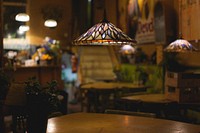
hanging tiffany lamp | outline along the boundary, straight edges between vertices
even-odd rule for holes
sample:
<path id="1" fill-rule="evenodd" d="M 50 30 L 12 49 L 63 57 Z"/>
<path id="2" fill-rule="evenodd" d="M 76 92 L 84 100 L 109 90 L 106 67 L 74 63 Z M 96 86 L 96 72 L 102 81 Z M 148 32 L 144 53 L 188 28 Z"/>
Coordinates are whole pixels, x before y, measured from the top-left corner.
<path id="1" fill-rule="evenodd" d="M 169 44 L 164 50 L 166 52 L 190 52 L 197 51 L 197 49 L 191 44 L 186 40 L 184 39 L 182 39 L 182 21 L 179 21 L 180 30 L 179 37 L 180 35 L 180 39 L 178 39 L 175 41 Z M 179 14 L 179 18 L 180 20 L 184 19 L 182 17 L 182 7 L 183 9 L 182 4 L 183 6 L 182 1 L 182 0 L 180 1 Z"/>
<path id="2" fill-rule="evenodd" d="M 123 45 L 127 44 L 132 45 L 136 44 L 136 41 L 133 39 L 132 39 L 127 35 L 121 31 L 121 30 L 111 23 L 104 17 L 104 19 L 99 23 L 90 28 L 87 32 L 84 33 L 76 39 L 73 42 L 74 45 Z"/>
<path id="3" fill-rule="evenodd" d="M 164 50 L 166 52 L 190 52 L 197 51 L 197 49 L 191 44 L 186 40 L 182 39 L 177 39 L 177 40 L 169 44 Z"/>

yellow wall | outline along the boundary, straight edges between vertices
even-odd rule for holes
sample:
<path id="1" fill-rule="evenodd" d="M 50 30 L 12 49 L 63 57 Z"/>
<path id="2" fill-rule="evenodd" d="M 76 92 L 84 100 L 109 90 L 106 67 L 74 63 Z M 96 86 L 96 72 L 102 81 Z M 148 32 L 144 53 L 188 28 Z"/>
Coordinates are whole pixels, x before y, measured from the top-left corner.
<path id="1" fill-rule="evenodd" d="M 119 24 L 118 22 L 118 27 L 124 31 L 126 33 L 127 33 L 127 29 L 126 14 L 126 10 L 127 0 L 118 0 L 118 12 L 119 20 L 118 18 Z"/>
<path id="2" fill-rule="evenodd" d="M 68 37 L 70 29 L 71 13 L 71 1 L 69 0 L 29 0 L 28 7 L 28 12 L 30 16 L 30 22 L 28 23 L 30 27 L 30 31 L 28 31 L 27 36 L 27 37 L 30 41 L 31 44 L 39 45 L 42 44 L 45 37 L 46 36 L 48 36 L 54 39 L 62 41 L 61 42 L 61 46 L 65 45 L 70 41 Z M 42 11 L 41 11 L 43 7 L 47 6 L 48 5 L 53 6 L 57 6 L 62 8 L 63 10 L 62 18 L 59 23 L 58 21 L 58 26 L 55 28 L 48 28 L 44 26 L 44 21 Z"/>

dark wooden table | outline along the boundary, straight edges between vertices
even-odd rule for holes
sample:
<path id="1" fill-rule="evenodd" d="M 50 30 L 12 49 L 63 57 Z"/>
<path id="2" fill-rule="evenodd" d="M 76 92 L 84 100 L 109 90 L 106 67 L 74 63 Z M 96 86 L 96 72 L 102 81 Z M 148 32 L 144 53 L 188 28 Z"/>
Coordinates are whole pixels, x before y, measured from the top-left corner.
<path id="1" fill-rule="evenodd" d="M 119 98 L 122 93 L 139 92 L 146 92 L 148 86 L 140 85 L 134 85 L 133 83 L 115 82 L 93 82 L 95 83 L 90 83 L 82 85 L 80 87 L 82 98 L 82 103 L 84 103 L 84 101 L 83 99 L 85 99 L 86 103 L 87 112 L 103 112 L 105 108 L 108 108 L 114 100 L 113 99 Z M 84 110 L 83 108 L 83 104 L 82 105 L 82 111 Z"/>
<path id="2" fill-rule="evenodd" d="M 93 82 L 95 83 L 90 83 L 81 85 L 81 89 L 86 90 L 96 89 L 97 90 L 110 90 L 119 89 L 117 90 L 126 89 L 132 89 L 137 90 L 137 89 L 141 90 L 145 90 L 149 87 L 148 86 L 142 85 L 136 85 L 132 83 L 118 82 Z"/>
<path id="3" fill-rule="evenodd" d="M 121 99 L 123 102 L 120 104 L 125 104 L 127 108 L 125 109 L 130 110 L 134 107 L 137 107 L 136 111 L 142 111 L 147 112 L 156 113 L 158 117 L 161 117 L 169 119 L 173 119 L 183 121 L 190 122 L 192 121 L 188 119 L 186 115 L 187 115 L 187 110 L 190 109 L 199 110 L 200 108 L 200 103 L 179 103 L 175 101 L 168 99 L 165 94 L 144 94 L 142 95 L 135 95 L 123 97 Z"/>
<path id="4" fill-rule="evenodd" d="M 137 102 L 135 101 L 139 102 L 154 103 L 160 103 L 167 104 L 174 103 L 175 101 L 167 99 L 165 95 L 163 94 L 145 94 L 141 95 L 135 95 L 123 97 L 120 99 L 129 100 L 127 101 L 132 101 Z"/>
<path id="5" fill-rule="evenodd" d="M 159 119 L 153 118 L 142 117 L 134 116 L 122 115 L 91 113 L 73 113 L 75 114 L 71 114 L 55 118 L 52 118 L 48 120 L 47 133 L 134 133 L 132 132 L 139 133 L 200 133 L 200 126 L 179 122 L 168 120 Z"/>

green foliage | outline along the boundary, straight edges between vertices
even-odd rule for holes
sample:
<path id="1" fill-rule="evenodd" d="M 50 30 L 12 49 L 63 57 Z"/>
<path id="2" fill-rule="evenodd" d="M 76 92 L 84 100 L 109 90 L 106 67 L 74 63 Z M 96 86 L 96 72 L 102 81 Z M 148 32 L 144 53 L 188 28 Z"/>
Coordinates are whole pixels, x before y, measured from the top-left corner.
<path id="1" fill-rule="evenodd" d="M 153 93 L 158 93 L 163 91 L 163 82 L 164 78 L 163 77 L 163 71 L 162 67 L 154 65 L 136 65 L 126 64 L 122 64 L 121 68 L 117 72 L 117 77 L 119 81 L 125 82 L 140 83 L 151 87 L 148 90 L 148 92 Z"/>
<path id="2" fill-rule="evenodd" d="M 30 77 L 25 83 L 25 89 L 27 97 L 27 105 L 38 104 L 44 105 L 47 106 L 49 112 L 51 112 L 57 109 L 57 108 L 60 104 L 60 102 L 58 98 L 58 91 L 59 91 L 57 87 L 58 86 L 57 81 L 54 80 L 50 82 L 46 82 L 48 83 L 44 86 L 41 85 L 36 77 Z"/>
<path id="3" fill-rule="evenodd" d="M 29 95 L 37 95 L 42 93 L 42 89 L 40 84 L 36 77 L 31 77 L 26 81 L 25 82 L 26 88 L 25 86 L 26 94 Z"/>
<path id="4" fill-rule="evenodd" d="M 56 80 L 52 80 L 51 82 L 47 82 L 47 86 L 45 87 L 44 88 L 44 93 L 47 97 L 46 101 L 47 99 L 47 101 L 51 106 L 50 105 L 51 110 L 56 110 L 56 109 L 60 104 L 60 102 L 58 98 L 59 93 L 58 91 L 58 87 L 57 89 L 58 85 L 58 84 Z"/>

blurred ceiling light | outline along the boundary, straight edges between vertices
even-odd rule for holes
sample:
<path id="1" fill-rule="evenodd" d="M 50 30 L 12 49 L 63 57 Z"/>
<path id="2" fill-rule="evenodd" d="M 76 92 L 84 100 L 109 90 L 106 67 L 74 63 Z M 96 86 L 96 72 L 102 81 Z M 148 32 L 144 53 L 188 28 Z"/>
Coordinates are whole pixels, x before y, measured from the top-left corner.
<path id="1" fill-rule="evenodd" d="M 24 22 L 28 22 L 30 19 L 29 15 L 25 13 L 20 13 L 16 15 L 15 18 L 16 21 Z"/>
<path id="2" fill-rule="evenodd" d="M 135 52 L 135 48 L 134 48 L 130 45 L 125 45 L 121 47 L 120 52 L 120 53 L 125 54 L 134 54 Z"/>
<path id="3" fill-rule="evenodd" d="M 197 49 L 186 40 L 182 39 L 177 39 L 177 40 L 169 44 L 164 50 L 166 52 L 188 52 L 197 51 Z"/>
<path id="4" fill-rule="evenodd" d="M 23 31 L 17 30 L 17 34 L 20 35 L 24 35 L 25 32 Z"/>
<path id="5" fill-rule="evenodd" d="M 22 25 L 19 27 L 19 31 L 21 31 L 25 32 L 29 30 L 30 28 L 30 27 L 26 25 Z"/>
<path id="6" fill-rule="evenodd" d="M 44 24 L 46 27 L 56 27 L 57 25 L 57 21 L 56 21 L 52 19 L 49 19 L 45 21 Z"/>
<path id="7" fill-rule="evenodd" d="M 61 6 L 48 4 L 46 5 L 43 7 L 42 6 L 41 12 L 43 16 L 43 18 L 45 22 L 44 21 L 44 26 L 51 28 L 56 27 L 61 20 L 62 20 L 63 12 L 63 7 Z"/>

